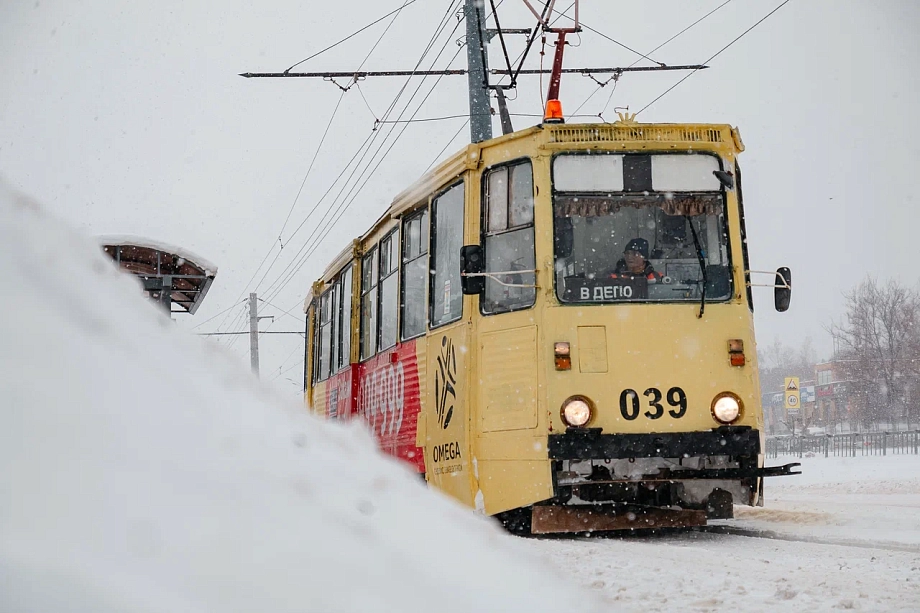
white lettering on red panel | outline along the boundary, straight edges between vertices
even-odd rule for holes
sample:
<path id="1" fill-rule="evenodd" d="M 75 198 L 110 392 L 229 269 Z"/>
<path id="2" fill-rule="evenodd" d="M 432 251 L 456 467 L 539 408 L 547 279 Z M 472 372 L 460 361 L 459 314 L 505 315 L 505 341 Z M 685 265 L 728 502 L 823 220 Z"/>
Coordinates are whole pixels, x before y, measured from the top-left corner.
<path id="1" fill-rule="evenodd" d="M 395 435 L 399 432 L 403 421 L 405 396 L 405 383 L 404 368 L 401 362 L 386 365 L 386 366 L 370 373 L 363 379 L 360 399 L 362 408 L 366 419 L 373 431 L 383 437 Z"/>

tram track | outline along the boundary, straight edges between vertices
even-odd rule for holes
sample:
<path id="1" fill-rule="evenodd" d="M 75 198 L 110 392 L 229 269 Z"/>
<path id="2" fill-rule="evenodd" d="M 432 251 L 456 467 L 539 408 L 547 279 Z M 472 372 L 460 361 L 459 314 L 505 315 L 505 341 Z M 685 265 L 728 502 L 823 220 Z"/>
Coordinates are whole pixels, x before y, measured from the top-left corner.
<path id="1" fill-rule="evenodd" d="M 589 535 L 574 536 L 570 534 L 562 535 L 535 535 L 528 538 L 551 540 L 568 540 L 587 542 L 603 539 L 643 540 L 686 536 L 701 533 L 788 542 L 845 547 L 906 553 L 920 554 L 920 544 L 899 543 L 890 541 L 873 541 L 854 539 L 797 535 L 765 530 L 718 524 L 688 528 L 670 528 L 650 530 L 594 532 Z"/>
<path id="2" fill-rule="evenodd" d="M 713 534 L 718 534 L 792 542 L 849 547 L 868 549 L 873 549 L 920 554 L 920 545 L 916 545 L 886 541 L 869 541 L 853 539 L 797 535 L 781 533 L 775 531 L 754 529 L 727 525 L 709 525 L 690 529 L 689 532 L 703 532 Z"/>

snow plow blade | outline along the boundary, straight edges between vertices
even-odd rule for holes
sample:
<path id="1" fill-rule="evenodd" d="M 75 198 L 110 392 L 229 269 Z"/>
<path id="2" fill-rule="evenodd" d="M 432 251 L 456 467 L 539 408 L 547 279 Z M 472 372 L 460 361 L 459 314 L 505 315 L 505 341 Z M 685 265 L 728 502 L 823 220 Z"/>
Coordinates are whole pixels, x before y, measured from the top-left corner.
<path id="1" fill-rule="evenodd" d="M 696 527 L 706 525 L 706 512 L 701 510 L 692 510 L 672 509 L 634 505 L 561 506 L 534 506 L 532 510 L 531 533 L 537 534 L 566 533 L 667 528 Z"/>

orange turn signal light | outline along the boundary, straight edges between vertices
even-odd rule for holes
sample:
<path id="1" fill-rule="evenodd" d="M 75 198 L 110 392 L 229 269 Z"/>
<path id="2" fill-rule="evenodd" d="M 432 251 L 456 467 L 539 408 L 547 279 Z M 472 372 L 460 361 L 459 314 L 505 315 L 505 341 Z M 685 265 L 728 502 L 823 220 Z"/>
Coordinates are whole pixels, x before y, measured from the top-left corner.
<path id="1" fill-rule="evenodd" d="M 564 117 L 563 115 L 561 101 L 557 99 L 551 99 L 547 101 L 545 112 L 544 122 L 551 123 L 560 123 L 564 122 Z"/>
<path id="2" fill-rule="evenodd" d="M 555 370 L 571 370 L 571 363 L 570 344 L 567 342 L 554 342 L 554 348 Z"/>
<path id="3" fill-rule="evenodd" d="M 746 358 L 743 349 L 743 341 L 740 339 L 732 339 L 728 341 L 729 357 L 731 366 L 735 366 L 739 367 L 746 365 Z"/>

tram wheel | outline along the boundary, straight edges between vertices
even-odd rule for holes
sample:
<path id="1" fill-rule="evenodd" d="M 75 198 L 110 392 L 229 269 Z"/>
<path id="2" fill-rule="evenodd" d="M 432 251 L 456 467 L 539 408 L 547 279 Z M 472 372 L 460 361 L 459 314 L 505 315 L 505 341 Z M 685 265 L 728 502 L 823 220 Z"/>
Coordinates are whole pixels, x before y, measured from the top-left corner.
<path id="1" fill-rule="evenodd" d="M 706 507 L 707 519 L 733 519 L 733 499 L 731 493 L 725 490 L 719 489 L 715 489 L 710 494 L 707 499 Z"/>
<path id="2" fill-rule="evenodd" d="M 507 531 L 518 536 L 527 536 L 531 535 L 531 529 L 532 509 L 529 507 L 512 510 L 497 514 L 496 517 Z"/>

